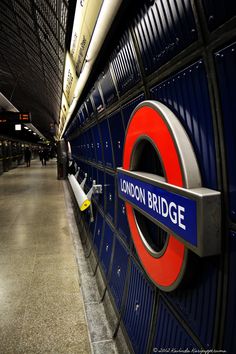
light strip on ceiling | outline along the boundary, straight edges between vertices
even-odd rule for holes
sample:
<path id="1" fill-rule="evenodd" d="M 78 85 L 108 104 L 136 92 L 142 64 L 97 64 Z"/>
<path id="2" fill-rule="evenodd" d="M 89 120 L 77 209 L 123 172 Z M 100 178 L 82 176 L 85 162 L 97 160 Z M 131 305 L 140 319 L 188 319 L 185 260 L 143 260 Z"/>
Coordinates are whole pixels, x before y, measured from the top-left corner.
<path id="1" fill-rule="evenodd" d="M 46 140 L 47 140 L 43 134 L 31 123 L 27 123 L 23 125 L 26 125 L 24 126 L 29 128 L 27 129 L 33 131 L 33 133 L 34 133 L 40 137 L 41 139 Z"/>
<path id="2" fill-rule="evenodd" d="M 115 17 L 122 2 L 122 0 L 113 0 L 111 5 L 111 0 L 104 0 L 97 21 L 90 43 L 86 56 L 85 62 L 83 68 L 79 77 L 75 88 L 73 100 L 69 109 L 63 129 L 59 139 L 61 139 L 64 133 L 66 128 L 83 90 L 91 72 L 92 68 L 101 48 L 104 41 L 110 29 L 112 23 Z"/>

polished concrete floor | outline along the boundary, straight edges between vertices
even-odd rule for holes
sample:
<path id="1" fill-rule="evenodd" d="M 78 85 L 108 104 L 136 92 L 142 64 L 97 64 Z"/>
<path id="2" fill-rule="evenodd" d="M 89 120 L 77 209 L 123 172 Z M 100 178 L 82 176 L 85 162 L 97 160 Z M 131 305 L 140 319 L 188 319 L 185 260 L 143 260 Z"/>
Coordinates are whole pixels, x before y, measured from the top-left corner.
<path id="1" fill-rule="evenodd" d="M 22 166 L 8 172 L 0 176 L 0 354 L 21 353 L 53 353 L 57 354 L 82 353 L 91 353 L 91 348 L 85 312 L 85 306 L 82 298 L 74 248 L 67 219 L 63 187 L 63 182 L 57 180 L 56 171 L 56 161 L 51 160 L 45 168 L 37 161 L 32 161 L 30 169 Z"/>

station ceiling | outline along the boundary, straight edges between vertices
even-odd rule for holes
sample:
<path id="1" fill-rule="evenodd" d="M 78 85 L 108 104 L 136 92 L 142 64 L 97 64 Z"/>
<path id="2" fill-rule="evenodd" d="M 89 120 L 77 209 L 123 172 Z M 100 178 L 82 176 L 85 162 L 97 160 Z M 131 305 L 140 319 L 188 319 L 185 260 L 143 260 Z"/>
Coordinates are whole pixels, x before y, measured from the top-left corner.
<path id="1" fill-rule="evenodd" d="M 0 92 L 19 112 L 30 112 L 33 126 L 47 139 L 53 140 L 59 127 L 62 102 L 62 95 L 66 54 L 70 47 L 76 4 L 79 1 L 80 6 L 84 6 L 85 0 L 1 0 L 0 11 Z M 135 8 L 132 0 L 121 0 L 119 14 L 113 23 L 105 40 L 101 52 L 102 56 L 106 56 L 110 49 L 112 43 L 118 35 L 118 28 L 129 19 L 130 11 Z M 93 68 L 94 76 L 99 65 L 104 65 L 99 55 Z M 12 136 L 13 131 L 5 132 L 0 125 L 0 135 Z M 135 0 L 141 3 L 152 0 Z M 0 100 L 0 111 L 3 109 Z"/>
<path id="2" fill-rule="evenodd" d="M 53 129 L 58 123 L 62 92 L 64 66 L 66 47 L 69 40 L 71 28 L 73 20 L 75 5 L 75 0 L 1 0 L 0 13 L 0 92 L 20 111 L 27 112 L 31 112 L 32 120 L 33 125 L 48 139 L 52 139 L 53 133 Z"/>

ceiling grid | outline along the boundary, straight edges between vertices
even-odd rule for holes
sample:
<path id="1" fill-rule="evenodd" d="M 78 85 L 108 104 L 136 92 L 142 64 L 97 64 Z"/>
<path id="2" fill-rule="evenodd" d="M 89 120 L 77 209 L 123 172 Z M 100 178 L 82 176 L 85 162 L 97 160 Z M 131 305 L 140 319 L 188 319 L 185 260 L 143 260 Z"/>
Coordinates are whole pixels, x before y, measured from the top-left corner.
<path id="1" fill-rule="evenodd" d="M 65 55 L 65 42 L 67 25 L 69 1 L 65 0 L 1 0 L 0 17 L 0 90 L 19 110 L 32 112 L 32 123 L 46 135 L 49 130 L 50 124 L 58 122 L 60 110 L 62 90 Z"/>

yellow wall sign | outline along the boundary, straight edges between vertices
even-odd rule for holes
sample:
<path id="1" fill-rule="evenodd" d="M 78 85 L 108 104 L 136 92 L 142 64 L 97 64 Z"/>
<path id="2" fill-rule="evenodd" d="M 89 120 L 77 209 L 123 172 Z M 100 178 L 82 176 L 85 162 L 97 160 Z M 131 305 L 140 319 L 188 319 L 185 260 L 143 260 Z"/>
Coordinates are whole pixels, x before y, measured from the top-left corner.
<path id="1" fill-rule="evenodd" d="M 78 79 L 76 73 L 75 67 L 73 62 L 69 53 L 67 52 L 66 56 L 65 67 L 64 75 L 63 90 L 65 97 L 69 106 L 70 106 L 73 100 L 73 96 L 75 89 L 76 84 Z"/>
<path id="2" fill-rule="evenodd" d="M 77 1 L 74 23 L 72 34 L 72 37 L 70 51 L 72 59 L 75 64 L 77 74 L 79 75 L 81 71 L 86 55 L 89 45 L 94 29 L 101 7 L 103 0 L 86 0 L 82 1 Z"/>

